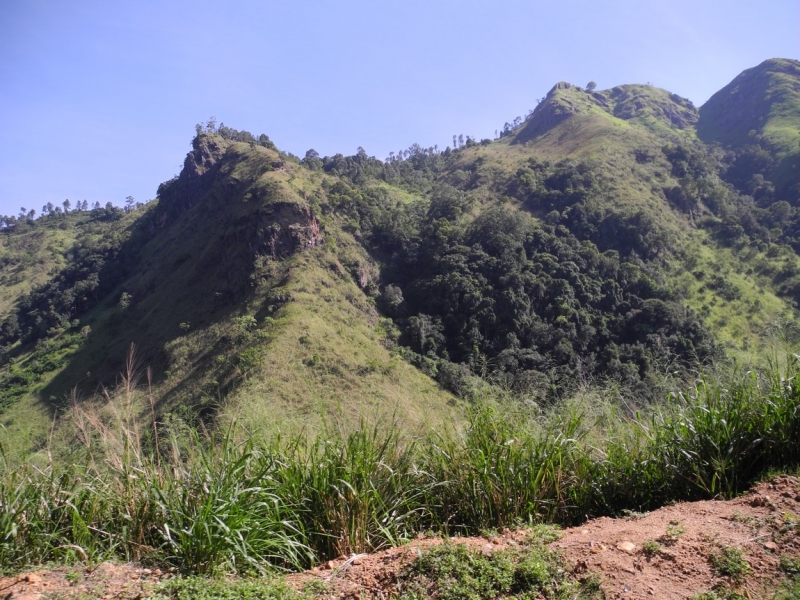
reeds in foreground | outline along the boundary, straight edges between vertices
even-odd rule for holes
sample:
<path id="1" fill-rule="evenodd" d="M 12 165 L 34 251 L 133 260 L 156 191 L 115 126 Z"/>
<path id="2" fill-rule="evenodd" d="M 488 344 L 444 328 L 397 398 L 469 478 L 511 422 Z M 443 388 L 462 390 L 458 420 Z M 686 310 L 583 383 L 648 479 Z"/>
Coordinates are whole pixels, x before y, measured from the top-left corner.
<path id="1" fill-rule="evenodd" d="M 782 368 L 773 363 L 763 370 L 731 371 L 723 377 L 704 377 L 690 389 L 630 418 L 610 406 L 601 419 L 593 406 L 572 401 L 537 418 L 476 406 L 465 428 L 407 440 L 397 426 L 361 429 L 347 436 L 332 433 L 308 442 L 305 438 L 238 441 L 237 430 L 202 435 L 170 423 L 157 423 L 146 397 L 140 399 L 131 370 L 124 385 L 101 404 L 75 403 L 72 416 L 76 439 L 69 462 L 54 460 L 45 468 L 5 465 L 0 474 L 0 564 L 11 569 L 49 561 L 96 560 L 112 557 L 174 566 L 190 574 L 222 571 L 257 572 L 272 568 L 297 569 L 340 555 L 377 550 L 425 531 L 469 533 L 533 522 L 575 523 L 589 516 L 655 508 L 669 501 L 732 496 L 769 471 L 795 469 L 800 460 L 800 360 L 792 354 Z M 142 426 L 144 415 L 154 419 L 150 426 Z"/>

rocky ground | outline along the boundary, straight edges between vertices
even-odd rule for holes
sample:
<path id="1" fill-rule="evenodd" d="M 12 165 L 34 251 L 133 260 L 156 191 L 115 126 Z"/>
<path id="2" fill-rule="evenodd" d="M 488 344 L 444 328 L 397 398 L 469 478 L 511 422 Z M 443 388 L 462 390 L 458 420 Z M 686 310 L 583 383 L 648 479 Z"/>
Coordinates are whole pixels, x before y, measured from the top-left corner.
<path id="1" fill-rule="evenodd" d="M 668 599 L 692 598 L 712 590 L 734 590 L 743 598 L 771 598 L 800 564 L 800 484 L 795 477 L 781 476 L 755 486 L 749 493 L 734 500 L 680 503 L 645 514 L 632 514 L 625 518 L 599 518 L 563 531 L 563 536 L 550 547 L 559 550 L 575 578 L 595 577 L 607 599 L 663 598 Z M 171 574 L 134 565 L 105 563 L 89 567 L 73 566 L 38 570 L 0 579 L 0 599 L 31 600 L 69 598 L 144 598 Z M 373 554 L 344 557 L 287 578 L 289 583 L 299 588 L 319 589 L 326 598 L 384 599 L 397 594 L 398 573 L 425 550 L 443 541 L 437 538 L 420 538 L 402 546 Z M 525 530 L 508 531 L 493 537 L 458 538 L 453 540 L 488 553 L 521 545 L 527 534 Z"/>

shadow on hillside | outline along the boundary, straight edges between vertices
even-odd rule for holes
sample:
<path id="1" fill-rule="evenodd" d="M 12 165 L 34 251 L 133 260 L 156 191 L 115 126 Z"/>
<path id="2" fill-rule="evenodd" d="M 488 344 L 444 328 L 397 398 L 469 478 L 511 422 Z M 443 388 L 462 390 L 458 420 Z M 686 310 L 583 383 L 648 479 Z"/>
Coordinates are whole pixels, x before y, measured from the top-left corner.
<path id="1" fill-rule="evenodd" d="M 177 376 L 168 372 L 168 355 L 165 348 L 184 334 L 182 330 L 173 331 L 165 330 L 155 334 L 151 331 L 136 331 L 135 324 L 137 320 L 134 314 L 122 324 L 113 314 L 106 319 L 111 322 L 105 327 L 97 326 L 104 331 L 93 340 L 89 341 L 70 357 L 69 362 L 41 391 L 40 399 L 52 414 L 62 409 L 70 403 L 74 391 L 78 398 L 87 398 L 113 388 L 121 382 L 125 371 L 129 353 L 133 347 L 135 368 L 139 387 L 145 389 L 148 385 L 148 370 L 151 378 L 149 383 L 167 390 L 160 393 L 156 405 L 157 409 L 173 405 L 176 399 L 197 396 L 201 393 L 196 382 L 214 369 L 214 358 L 228 350 L 231 342 L 224 336 L 208 344 L 203 344 L 201 351 L 191 355 L 191 365 Z M 234 305 L 216 311 L 208 321 L 197 325 L 197 329 L 207 331 L 217 323 L 230 318 L 235 309 Z M 220 390 L 224 397 L 231 389 L 224 388 Z M 200 403 L 199 396 L 192 403 Z"/>
<path id="2" fill-rule="evenodd" d="M 137 364 L 142 373 L 141 384 L 146 385 L 145 371 L 150 368 L 153 386 L 167 384 L 168 392 L 160 397 L 160 405 L 169 405 L 177 399 L 191 398 L 200 391 L 193 388 L 203 371 L 219 371 L 213 360 L 230 343 L 224 330 L 214 326 L 229 319 L 252 290 L 249 284 L 249 275 L 255 268 L 252 256 L 247 255 L 246 234 L 253 224 L 223 217 L 215 220 L 204 218 L 199 205 L 180 216 L 171 226 L 157 230 L 147 240 L 137 237 L 124 243 L 119 255 L 127 257 L 124 272 L 111 274 L 116 284 L 89 313 L 81 317 L 81 326 L 87 325 L 92 329 L 85 342 L 68 360 L 68 364 L 41 390 L 40 399 L 50 411 L 56 411 L 68 404 L 74 388 L 79 397 L 87 397 L 116 385 L 124 368 L 131 344 L 135 344 Z M 168 374 L 170 356 L 177 350 L 185 359 L 180 375 Z M 119 300 L 123 292 L 129 292 L 133 299 L 129 307 L 121 307 Z M 101 280 L 108 274 L 101 272 Z"/>

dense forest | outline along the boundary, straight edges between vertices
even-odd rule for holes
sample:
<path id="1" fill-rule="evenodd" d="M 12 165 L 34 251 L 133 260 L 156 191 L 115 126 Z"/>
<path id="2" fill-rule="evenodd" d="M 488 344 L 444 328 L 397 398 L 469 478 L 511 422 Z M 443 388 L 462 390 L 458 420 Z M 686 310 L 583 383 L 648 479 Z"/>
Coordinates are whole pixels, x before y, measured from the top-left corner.
<path id="1" fill-rule="evenodd" d="M 140 345 L 159 382 L 182 404 L 199 389 L 214 389 L 217 399 L 255 384 L 290 319 L 293 281 L 304 290 L 300 273 L 310 268 L 303 250 L 357 291 L 319 281 L 371 318 L 381 316 L 380 345 L 435 381 L 442 389 L 469 401 L 483 384 L 525 401 L 549 402 L 588 384 L 612 384 L 643 401 L 663 393 L 670 381 L 684 381 L 748 343 L 742 327 L 752 331 L 768 318 L 795 321 L 800 294 L 800 183 L 785 173 L 796 172 L 799 153 L 775 142 L 767 106 L 760 126 L 733 140 L 719 135 L 719 111 L 731 109 L 724 89 L 699 111 L 687 100 L 649 86 L 623 86 L 602 92 L 561 83 L 525 117 L 506 124 L 495 140 L 456 136 L 445 150 L 415 144 L 380 161 L 360 147 L 354 155 L 321 156 L 311 149 L 301 158 L 279 151 L 269 138 L 208 121 L 198 126 L 181 174 L 158 186 L 157 202 L 139 203 L 129 198 L 124 208 L 76 203 L 2 217 L 2 262 L 9 290 L 0 319 L 0 406 L 9 406 L 30 393 L 61 399 L 80 378 L 93 385 L 110 383 L 130 342 Z M 770 61 L 739 77 L 780 81 L 798 79 L 794 61 Z M 26 290 L 21 277 L 47 247 L 50 257 Z M 300 365 L 320 365 L 326 356 L 311 350 Z M 783 96 L 782 119 L 795 105 L 796 93 Z M 194 351 L 193 335 L 212 343 L 208 352 Z M 620 122 L 632 130 L 626 137 L 613 137 Z M 728 336 L 725 327 L 733 319 L 738 329 Z M 182 372 L 181 385 L 166 383 Z M 348 369 L 327 369 L 327 378 Z M 65 252 L 51 250 L 57 238 Z"/>

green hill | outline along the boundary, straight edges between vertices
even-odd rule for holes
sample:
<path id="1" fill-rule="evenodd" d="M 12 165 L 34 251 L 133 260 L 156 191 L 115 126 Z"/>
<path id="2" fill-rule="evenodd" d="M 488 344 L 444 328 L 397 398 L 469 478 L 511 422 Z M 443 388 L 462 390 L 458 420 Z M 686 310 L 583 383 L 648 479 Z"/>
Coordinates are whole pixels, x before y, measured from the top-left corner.
<path id="1" fill-rule="evenodd" d="M 798 68 L 795 61 L 776 60 L 745 72 L 699 110 L 677 94 L 645 85 L 625 85 L 601 92 L 558 83 L 525 121 L 495 140 L 472 141 L 441 151 L 416 145 L 384 162 L 367 155 L 320 157 L 312 150 L 302 159 L 280 152 L 267 138 L 223 126 L 199 129 L 180 175 L 158 187 L 158 201 L 137 208 L 78 211 L 16 222 L 1 233 L 4 282 L 1 300 L 0 418 L 5 446 L 23 453 L 45 444 L 49 427 L 66 407 L 113 385 L 135 345 L 135 370 L 148 398 L 137 410 L 194 427 L 212 427 L 234 420 L 251 429 L 312 430 L 332 422 L 346 430 L 394 418 L 412 430 L 461 419 L 465 404 L 488 397 L 535 410 L 590 385 L 614 386 L 635 404 L 654 399 L 717 360 L 765 352 L 777 332 L 791 335 L 800 296 L 800 216 L 789 174 L 796 156 Z M 737 133 L 725 124 L 739 113 L 736 122 L 749 130 Z"/>
<path id="2" fill-rule="evenodd" d="M 422 373 L 390 352 L 393 325 L 382 321 L 365 289 L 378 269 L 362 247 L 338 225 L 337 216 L 322 214 L 328 176 L 314 173 L 268 147 L 202 134 L 197 137 L 180 177 L 161 186 L 159 202 L 128 215 L 117 212 L 113 238 L 84 239 L 82 231 L 94 224 L 91 214 L 74 225 L 83 250 L 71 248 L 71 261 L 47 282 L 19 300 L 16 313 L 6 320 L 2 394 L 7 438 L 25 438 L 33 448 L 43 442 L 48 413 L 68 406 L 70 396 L 88 397 L 101 385 L 112 386 L 124 366 L 131 344 L 135 344 L 140 381 L 149 367 L 151 391 L 161 414 L 173 414 L 194 426 L 226 416 L 249 426 L 285 430 L 314 429 L 325 421 L 353 428 L 364 418 L 377 421 L 395 418 L 412 428 L 448 420 L 457 400 Z M 45 218 L 30 225 L 46 237 L 57 224 Z M 7 234 L 12 246 L 29 233 L 14 231 Z"/>
<path id="3" fill-rule="evenodd" d="M 800 190 L 798 183 L 800 179 L 800 126 L 800 61 L 786 59 L 770 59 L 753 68 L 746 70 L 708 100 L 700 109 L 700 119 L 697 125 L 698 136 L 707 143 L 718 143 L 727 148 L 757 155 L 741 157 L 740 163 L 757 163 L 750 166 L 762 173 L 766 172 L 780 191 L 796 199 Z M 762 152 L 753 152 L 754 146 Z"/>

